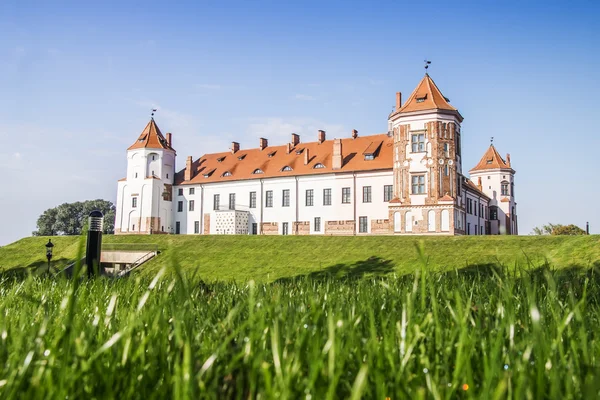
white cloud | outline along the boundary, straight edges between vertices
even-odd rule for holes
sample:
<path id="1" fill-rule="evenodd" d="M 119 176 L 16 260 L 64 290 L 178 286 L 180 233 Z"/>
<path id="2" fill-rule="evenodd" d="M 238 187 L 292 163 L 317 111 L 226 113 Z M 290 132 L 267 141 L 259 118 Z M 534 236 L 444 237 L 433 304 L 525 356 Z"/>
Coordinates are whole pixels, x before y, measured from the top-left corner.
<path id="1" fill-rule="evenodd" d="M 312 96 L 303 94 L 297 94 L 294 96 L 296 100 L 312 101 L 316 99 Z"/>
<path id="2" fill-rule="evenodd" d="M 20 160 L 22 157 L 21 153 L 17 152 L 16 151 L 13 155 L 13 156 L 16 160 Z"/>

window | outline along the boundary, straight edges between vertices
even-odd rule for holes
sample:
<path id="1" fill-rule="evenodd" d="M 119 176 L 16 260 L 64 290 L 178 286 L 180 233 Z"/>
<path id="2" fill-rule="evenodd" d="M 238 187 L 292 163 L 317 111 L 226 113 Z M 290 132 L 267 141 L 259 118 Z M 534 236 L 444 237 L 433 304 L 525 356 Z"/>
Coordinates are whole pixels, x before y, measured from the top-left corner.
<path id="1" fill-rule="evenodd" d="M 137 206 L 137 197 L 133 197 L 132 200 L 132 208 L 136 208 Z"/>
<path id="2" fill-rule="evenodd" d="M 230 193 L 229 196 L 229 210 L 235 210 L 235 193 Z"/>
<path id="3" fill-rule="evenodd" d="M 411 177 L 412 183 L 412 194 L 424 194 L 426 193 L 425 186 L 425 175 L 414 175 Z"/>
<path id="4" fill-rule="evenodd" d="M 231 172 L 227 171 L 223 173 L 222 176 L 223 177 L 227 177 L 232 176 Z"/>
<path id="5" fill-rule="evenodd" d="M 169 174 L 167 172 L 166 176 L 167 180 L 169 178 Z"/>
<path id="6" fill-rule="evenodd" d="M 471 234 L 471 230 L 470 229 L 471 224 L 469 221 L 467 224 L 467 234 L 469 235 Z"/>
<path id="7" fill-rule="evenodd" d="M 271 190 L 267 191 L 266 192 L 266 196 L 265 207 L 273 207 L 273 191 Z"/>
<path id="8" fill-rule="evenodd" d="M 351 202 L 350 197 L 351 192 L 349 187 L 344 187 L 346 188 L 342 188 L 342 203 L 344 204 L 348 204 Z"/>
<path id="9" fill-rule="evenodd" d="M 289 207 L 290 205 L 290 190 L 288 189 L 284 189 L 282 192 L 282 206 L 285 207 Z"/>
<path id="10" fill-rule="evenodd" d="M 276 151 L 274 151 L 268 154 L 269 159 L 270 158 L 272 158 L 276 153 Z"/>
<path id="11" fill-rule="evenodd" d="M 199 221 L 194 221 L 194 232 L 195 234 L 199 234 L 200 229 L 200 225 Z"/>
<path id="12" fill-rule="evenodd" d="M 182 212 L 183 210 L 183 201 L 178 201 L 178 212 Z"/>
<path id="13" fill-rule="evenodd" d="M 321 230 L 321 218 L 319 217 L 315 217 L 314 220 L 314 231 L 316 232 L 320 232 Z"/>
<path id="14" fill-rule="evenodd" d="M 176 227 L 175 232 L 176 234 L 180 234 L 181 232 L 181 226 L 180 221 L 177 221 L 176 223 Z"/>
<path id="15" fill-rule="evenodd" d="M 220 196 L 219 194 L 215 194 L 213 197 L 213 210 L 219 210 L 220 208 Z"/>
<path id="16" fill-rule="evenodd" d="M 322 164 L 322 163 L 318 163 L 312 168 L 317 169 L 321 169 L 326 167 Z"/>
<path id="17" fill-rule="evenodd" d="M 392 200 L 393 194 L 393 185 L 384 185 L 384 202 L 388 202 Z"/>
<path id="18" fill-rule="evenodd" d="M 511 196 L 515 197 L 514 196 L 514 184 L 512 181 L 510 184 L 510 190 Z"/>
<path id="19" fill-rule="evenodd" d="M 420 103 L 424 102 L 427 97 L 427 95 L 423 96 L 425 97 L 420 97 L 416 98 L 416 102 L 419 103 Z"/>
<path id="20" fill-rule="evenodd" d="M 253 172 L 253 174 L 263 174 L 263 171 L 260 169 L 255 169 Z"/>
<path id="21" fill-rule="evenodd" d="M 250 208 L 256 208 L 256 192 L 250 192 L 249 207 Z"/>
<path id="22" fill-rule="evenodd" d="M 411 137 L 412 152 L 424 152 L 425 150 L 425 134 L 413 134 Z"/>
<path id="23" fill-rule="evenodd" d="M 445 165 L 444 170 L 444 176 L 449 176 L 449 166 L 447 165 Z"/>
<path id="24" fill-rule="evenodd" d="M 510 196 L 509 189 L 509 183 L 506 181 L 502 181 L 501 184 L 501 195 L 504 196 Z"/>
<path id="25" fill-rule="evenodd" d="M 282 172 L 292 171 L 292 168 L 290 166 L 286 166 L 282 168 Z"/>
<path id="26" fill-rule="evenodd" d="M 132 227 L 132 231 L 135 231 L 135 224 L 133 224 Z"/>
<path id="27" fill-rule="evenodd" d="M 314 200 L 314 190 L 312 189 L 308 189 L 307 188 L 305 197 L 306 199 L 306 206 L 313 206 Z"/>
<path id="28" fill-rule="evenodd" d="M 359 219 L 359 233 L 367 233 L 368 231 L 368 221 L 366 216 L 360 216 Z"/>
<path id="29" fill-rule="evenodd" d="M 257 227 L 257 223 L 252 223 L 252 233 L 250 234 L 255 235 L 257 235 L 258 231 Z"/>
<path id="30" fill-rule="evenodd" d="M 363 203 L 369 203 L 372 201 L 371 190 L 371 186 L 363 186 Z"/>
<path id="31" fill-rule="evenodd" d="M 195 200 L 189 200 L 189 211 L 194 211 L 194 205 L 195 207 L 194 201 Z"/>
<path id="32" fill-rule="evenodd" d="M 444 143 L 443 147 L 444 149 L 445 156 L 446 158 L 450 158 L 450 150 L 449 145 L 448 143 Z"/>
<path id="33" fill-rule="evenodd" d="M 181 196 L 183 195 L 183 188 L 179 188 L 178 191 L 178 195 Z"/>
<path id="34" fill-rule="evenodd" d="M 190 195 L 194 195 L 195 193 L 195 188 L 189 188 L 189 193 Z"/>
<path id="35" fill-rule="evenodd" d="M 323 204 L 324 206 L 331 205 L 332 203 L 332 198 L 331 193 L 332 193 L 330 188 L 327 188 L 323 190 Z"/>
<path id="36" fill-rule="evenodd" d="M 219 157 L 221 158 L 217 158 L 217 162 L 221 163 L 225 158 L 226 157 Z"/>
<path id="37" fill-rule="evenodd" d="M 472 203 L 472 199 L 468 198 L 470 199 L 467 199 L 467 212 L 468 214 L 472 214 L 472 208 L 473 204 Z"/>
<path id="38" fill-rule="evenodd" d="M 480 226 L 480 234 L 483 235 L 484 233 L 484 226 Z"/>
<path id="39" fill-rule="evenodd" d="M 477 211 L 478 207 L 477 202 L 476 200 L 474 203 L 474 215 L 477 216 Z"/>
<path id="40" fill-rule="evenodd" d="M 136 171 L 135 176 L 136 179 L 138 177 L 138 173 Z"/>
<path id="41" fill-rule="evenodd" d="M 288 234 L 289 228 L 288 230 L 289 223 L 287 222 L 283 222 L 282 227 L 282 234 L 284 235 L 288 235 Z"/>

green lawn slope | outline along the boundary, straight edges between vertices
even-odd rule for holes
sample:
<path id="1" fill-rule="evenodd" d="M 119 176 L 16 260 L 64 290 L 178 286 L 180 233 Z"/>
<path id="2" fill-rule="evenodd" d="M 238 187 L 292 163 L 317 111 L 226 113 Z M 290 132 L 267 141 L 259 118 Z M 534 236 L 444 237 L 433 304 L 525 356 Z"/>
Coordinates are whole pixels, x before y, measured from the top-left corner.
<path id="1" fill-rule="evenodd" d="M 103 239 L 104 244 L 156 244 L 161 251 L 160 255 L 140 268 L 141 273 L 153 273 L 163 266 L 171 266 L 176 262 L 185 273 L 196 274 L 206 280 L 228 280 L 245 281 L 251 279 L 264 282 L 295 276 L 326 273 L 350 275 L 395 273 L 402 274 L 409 273 L 421 267 L 422 263 L 417 247 L 422 245 L 428 268 L 434 270 L 448 270 L 470 266 L 500 265 L 523 268 L 534 268 L 546 264 L 553 268 L 559 268 L 600 266 L 600 235 L 580 236 L 474 236 L 452 237 L 413 237 L 377 236 L 345 237 L 292 236 L 190 236 L 159 235 L 147 236 L 117 236 L 107 235 Z M 29 237 L 0 248 L 0 273 L 13 269 L 34 270 L 46 267 L 44 244 L 48 241 L 48 237 Z M 63 267 L 76 258 L 79 246 L 86 242 L 80 237 L 53 237 L 54 249 L 53 266 Z"/>

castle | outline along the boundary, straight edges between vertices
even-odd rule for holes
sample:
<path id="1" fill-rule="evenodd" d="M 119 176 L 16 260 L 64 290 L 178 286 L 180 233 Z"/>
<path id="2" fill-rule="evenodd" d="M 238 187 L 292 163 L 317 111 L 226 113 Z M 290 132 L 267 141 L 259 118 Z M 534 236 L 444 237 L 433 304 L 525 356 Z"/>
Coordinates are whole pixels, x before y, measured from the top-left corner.
<path id="1" fill-rule="evenodd" d="M 206 154 L 196 160 L 188 156 L 185 169 L 175 172 L 175 153 L 170 132 L 163 136 L 153 117 L 134 143 L 127 150 L 127 176 L 118 182 L 115 230 L 116 234 L 154 234 L 163 233 L 186 234 L 341 235 L 459 235 L 518 234 L 518 229 L 514 188 L 514 175 L 509 154 L 504 160 L 491 144 L 478 164 L 469 171 L 470 180 L 462 172 L 461 133 L 462 116 L 441 92 L 427 72 L 416 88 L 403 104 L 401 93 L 397 93 L 395 110 L 388 116 L 388 133 L 362 136 L 355 130 L 346 138 L 327 139 L 325 131 L 319 130 L 315 141 L 302 142 L 298 134 L 292 133 L 289 144 L 272 146 L 262 137 L 257 148 L 243 149 L 235 141 L 228 152 Z"/>

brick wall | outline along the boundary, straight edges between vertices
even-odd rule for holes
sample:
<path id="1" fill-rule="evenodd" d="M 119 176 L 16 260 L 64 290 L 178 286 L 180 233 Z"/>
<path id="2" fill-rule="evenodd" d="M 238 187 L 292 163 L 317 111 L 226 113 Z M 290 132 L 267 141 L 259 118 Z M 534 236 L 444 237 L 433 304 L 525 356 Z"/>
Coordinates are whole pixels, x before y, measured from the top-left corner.
<path id="1" fill-rule="evenodd" d="M 276 222 L 263 222 L 261 225 L 262 234 L 267 235 L 277 235 L 279 234 L 278 229 L 278 223 Z"/>
<path id="2" fill-rule="evenodd" d="M 371 234 L 389 234 L 390 232 L 390 220 L 388 219 L 380 219 L 378 220 L 371 220 Z"/>
<path id="3" fill-rule="evenodd" d="M 203 217 L 203 233 L 205 234 L 209 234 L 210 232 L 210 215 L 209 213 L 205 213 Z"/>
<path id="4" fill-rule="evenodd" d="M 355 235 L 355 221 L 350 220 L 348 221 L 327 221 L 325 224 L 325 235 Z"/>
<path id="5" fill-rule="evenodd" d="M 294 222 L 293 225 L 293 234 L 298 235 L 309 235 L 310 233 L 310 222 L 308 221 L 300 221 L 298 222 Z"/>

